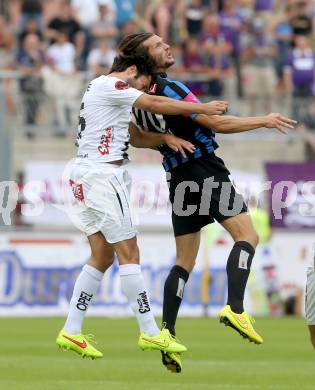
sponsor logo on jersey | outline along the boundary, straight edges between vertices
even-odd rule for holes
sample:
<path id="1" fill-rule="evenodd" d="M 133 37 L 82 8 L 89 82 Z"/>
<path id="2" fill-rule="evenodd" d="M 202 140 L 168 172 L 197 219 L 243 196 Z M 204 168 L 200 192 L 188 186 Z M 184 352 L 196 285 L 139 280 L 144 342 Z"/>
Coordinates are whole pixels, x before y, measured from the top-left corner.
<path id="1" fill-rule="evenodd" d="M 117 81 L 115 84 L 115 88 L 118 90 L 124 90 L 130 88 L 130 86 L 127 82 L 121 81 Z"/>
<path id="2" fill-rule="evenodd" d="M 84 200 L 83 188 L 82 184 L 79 184 L 74 181 L 70 179 L 69 182 L 72 189 L 73 194 L 75 198 L 76 199 L 81 202 Z"/>
<path id="3" fill-rule="evenodd" d="M 105 134 L 102 135 L 100 145 L 98 146 L 98 150 L 101 155 L 108 155 L 110 150 L 109 144 L 112 136 L 112 129 L 113 128 L 109 127 L 105 129 Z"/>

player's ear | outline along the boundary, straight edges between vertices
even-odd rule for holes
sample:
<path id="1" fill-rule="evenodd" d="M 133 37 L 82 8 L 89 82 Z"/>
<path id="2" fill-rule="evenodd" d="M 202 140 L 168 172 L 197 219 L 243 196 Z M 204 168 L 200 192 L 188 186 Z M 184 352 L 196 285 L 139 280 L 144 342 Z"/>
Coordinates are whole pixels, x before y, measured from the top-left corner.
<path id="1" fill-rule="evenodd" d="M 137 69 L 136 65 L 130 65 L 132 66 L 128 67 L 128 71 L 131 77 L 132 76 L 134 75 L 137 74 Z"/>

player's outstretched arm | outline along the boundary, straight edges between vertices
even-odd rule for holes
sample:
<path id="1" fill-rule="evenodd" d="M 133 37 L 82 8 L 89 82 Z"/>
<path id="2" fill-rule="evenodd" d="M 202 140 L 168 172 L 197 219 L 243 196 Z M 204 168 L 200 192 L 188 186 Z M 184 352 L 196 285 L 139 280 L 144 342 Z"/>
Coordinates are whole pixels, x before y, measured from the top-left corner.
<path id="1" fill-rule="evenodd" d="M 228 103 L 224 101 L 214 101 L 202 104 L 203 103 L 194 103 L 186 102 L 169 98 L 162 96 L 155 96 L 143 93 L 134 103 L 134 107 L 147 111 L 158 114 L 175 115 L 196 114 L 215 115 L 221 115 L 226 112 L 228 107 Z"/>
<path id="2" fill-rule="evenodd" d="M 129 126 L 130 140 L 131 145 L 137 148 L 155 148 L 161 145 L 165 144 L 169 146 L 173 151 L 180 152 L 183 157 L 186 157 L 186 152 L 193 153 L 196 147 L 188 141 L 182 139 L 173 135 L 169 134 L 162 134 L 145 131 L 139 129 L 134 123 L 130 122 Z"/>
<path id="3" fill-rule="evenodd" d="M 256 117 L 248 117 L 222 116 L 212 116 L 198 115 L 194 120 L 198 123 L 211 129 L 219 133 L 236 133 L 248 131 L 264 127 L 269 128 L 276 128 L 281 132 L 286 134 L 288 129 L 292 129 L 297 122 L 289 118 L 285 117 L 278 113 L 272 113 L 266 116 Z"/>
<path id="4" fill-rule="evenodd" d="M 286 134 L 288 129 L 292 129 L 297 122 L 278 113 L 272 113 L 266 116 L 254 117 L 246 117 L 226 116 L 228 115 L 220 116 L 213 116 L 199 115 L 193 120 L 201 125 L 209 128 L 218 133 L 236 133 L 248 131 L 265 127 L 268 128 L 276 128 L 281 132 Z"/>

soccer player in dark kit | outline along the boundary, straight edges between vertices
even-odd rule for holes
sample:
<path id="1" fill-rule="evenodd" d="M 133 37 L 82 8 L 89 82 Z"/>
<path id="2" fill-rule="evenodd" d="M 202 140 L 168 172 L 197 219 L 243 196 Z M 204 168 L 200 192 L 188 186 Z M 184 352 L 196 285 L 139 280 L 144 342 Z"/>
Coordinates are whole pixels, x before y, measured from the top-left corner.
<path id="1" fill-rule="evenodd" d="M 233 328 L 244 337 L 257 344 L 261 344 L 264 339 L 253 329 L 253 320 L 243 307 L 244 294 L 258 239 L 243 199 L 235 190 L 229 178 L 230 173 L 222 159 L 216 156 L 215 150 L 218 146 L 215 140 L 215 132 L 230 133 L 247 131 L 263 127 L 274 128 L 286 133 L 286 128 L 292 128 L 296 122 L 277 113 L 270 114 L 266 116 L 241 118 L 223 115 L 209 116 L 202 115 L 178 116 L 157 115 L 138 109 L 133 109 L 133 121 L 130 125 L 131 144 L 136 147 L 150 147 L 150 133 L 171 133 L 192 143 L 195 147 L 194 152 L 183 155 L 162 144 L 158 149 L 164 157 L 163 164 L 169 183 L 170 198 L 172 205 L 172 220 L 176 244 L 176 263 L 167 277 L 164 289 L 163 324 L 174 336 L 176 319 L 183 296 L 184 287 L 194 266 L 200 243 L 200 229 L 216 219 L 230 234 L 235 242 L 227 261 L 228 296 L 226 305 L 220 312 L 220 321 Z M 184 84 L 168 78 L 166 72 L 175 62 L 169 47 L 160 37 L 152 33 L 140 33 L 128 36 L 119 44 L 118 51 L 124 54 L 135 53 L 141 48 L 145 48 L 156 64 L 158 71 L 155 82 L 151 86 L 150 93 L 196 103 L 199 101 Z M 162 354 L 162 362 L 171 371 L 180 372 L 182 365 L 178 354 Z"/>

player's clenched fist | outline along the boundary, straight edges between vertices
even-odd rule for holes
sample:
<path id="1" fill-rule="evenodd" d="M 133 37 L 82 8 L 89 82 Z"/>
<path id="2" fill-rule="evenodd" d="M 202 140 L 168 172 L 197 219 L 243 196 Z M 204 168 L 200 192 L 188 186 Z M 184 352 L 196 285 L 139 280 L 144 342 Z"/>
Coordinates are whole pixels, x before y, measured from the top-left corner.
<path id="1" fill-rule="evenodd" d="M 208 108 L 206 115 L 221 115 L 226 113 L 228 109 L 228 102 L 224 101 L 212 101 L 207 103 L 206 104 Z"/>

